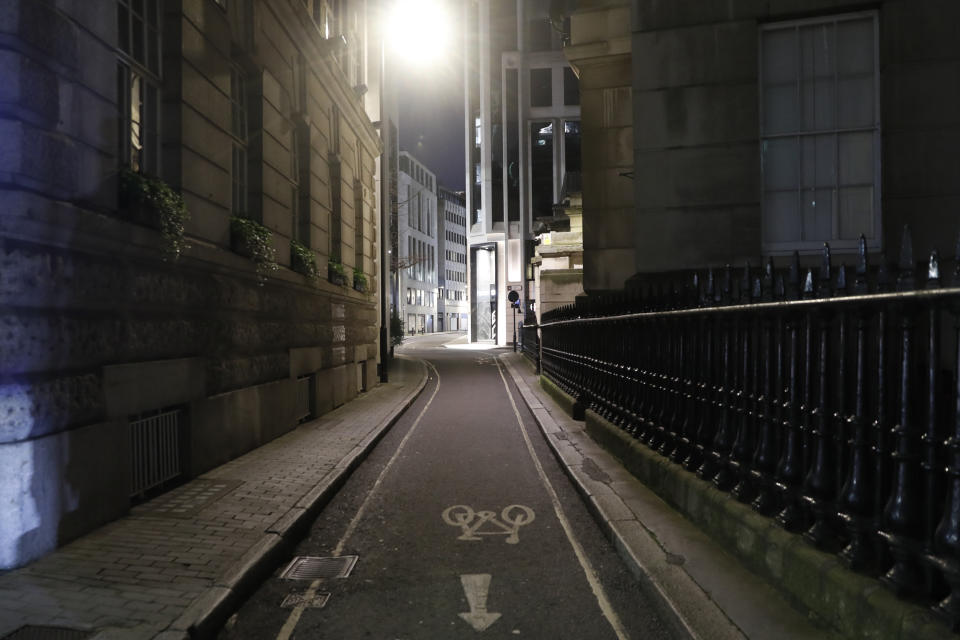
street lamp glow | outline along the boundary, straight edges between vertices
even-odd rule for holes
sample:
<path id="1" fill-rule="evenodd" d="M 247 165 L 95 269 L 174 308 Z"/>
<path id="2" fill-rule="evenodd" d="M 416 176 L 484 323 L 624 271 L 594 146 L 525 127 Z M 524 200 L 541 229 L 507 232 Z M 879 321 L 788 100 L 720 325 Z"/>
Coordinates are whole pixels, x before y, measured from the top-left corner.
<path id="1" fill-rule="evenodd" d="M 415 65 L 428 65 L 440 59 L 450 44 L 450 31 L 452 24 L 448 9 L 448 3 L 442 0 L 395 0 L 387 16 L 387 22 L 383 27 L 389 41 L 392 53 Z"/>

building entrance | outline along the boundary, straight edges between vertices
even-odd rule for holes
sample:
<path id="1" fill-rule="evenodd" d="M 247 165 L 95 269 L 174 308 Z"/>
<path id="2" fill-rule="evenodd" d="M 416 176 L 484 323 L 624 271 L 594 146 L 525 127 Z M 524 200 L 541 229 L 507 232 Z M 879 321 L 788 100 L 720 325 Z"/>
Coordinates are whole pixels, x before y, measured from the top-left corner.
<path id="1" fill-rule="evenodd" d="M 495 244 L 471 246 L 471 280 L 473 284 L 474 292 L 471 301 L 471 332 L 473 341 L 490 341 L 497 342 L 497 248 Z"/>

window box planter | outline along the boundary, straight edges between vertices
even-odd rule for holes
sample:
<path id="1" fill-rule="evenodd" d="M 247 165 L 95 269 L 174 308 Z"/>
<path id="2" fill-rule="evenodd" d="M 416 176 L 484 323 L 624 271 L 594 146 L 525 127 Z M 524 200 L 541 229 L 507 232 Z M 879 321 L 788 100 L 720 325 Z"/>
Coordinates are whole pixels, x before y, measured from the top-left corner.
<path id="1" fill-rule="evenodd" d="M 177 193 L 163 180 L 124 168 L 119 172 L 119 197 L 118 202 L 121 215 L 132 223 L 159 231 L 163 241 L 163 248 L 165 255 L 175 260 L 186 247 L 184 239 L 184 222 L 190 218 L 181 194 Z"/>
<path id="2" fill-rule="evenodd" d="M 331 258 L 328 262 L 328 280 L 333 284 L 340 286 L 347 286 L 347 276 L 343 265 L 339 262 Z"/>

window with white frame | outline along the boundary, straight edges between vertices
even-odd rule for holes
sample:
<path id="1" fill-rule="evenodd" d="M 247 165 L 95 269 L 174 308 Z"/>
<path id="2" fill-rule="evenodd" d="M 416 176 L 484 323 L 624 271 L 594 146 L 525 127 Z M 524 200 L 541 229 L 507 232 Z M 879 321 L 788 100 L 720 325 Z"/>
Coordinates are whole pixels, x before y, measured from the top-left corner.
<path id="1" fill-rule="evenodd" d="M 880 213 L 880 125 L 878 91 L 877 15 L 874 11 L 765 25 L 760 34 L 761 156 L 763 222 L 763 246 L 766 251 L 817 249 L 826 241 L 839 248 L 853 247 L 862 232 L 873 245 L 879 241 Z"/>
<path id="2" fill-rule="evenodd" d="M 119 52 L 117 86 L 118 93 L 120 162 L 136 171 L 157 174 L 159 169 L 160 135 L 160 84 L 161 46 L 159 8 L 157 1 L 117 0 Z"/>

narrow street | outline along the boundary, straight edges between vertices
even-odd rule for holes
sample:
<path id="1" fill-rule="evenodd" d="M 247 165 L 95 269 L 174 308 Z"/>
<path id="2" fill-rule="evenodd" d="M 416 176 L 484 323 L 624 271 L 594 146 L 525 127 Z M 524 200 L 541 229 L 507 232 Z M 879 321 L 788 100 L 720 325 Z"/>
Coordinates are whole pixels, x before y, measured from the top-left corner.
<path id="1" fill-rule="evenodd" d="M 427 360 L 432 374 L 425 389 L 318 518 L 294 556 L 358 556 L 348 578 L 282 579 L 285 562 L 228 622 L 219 637 L 223 640 L 255 638 L 545 638 L 669 638 L 661 619 L 645 601 L 636 582 L 603 535 L 549 451 L 533 419 L 493 351 L 458 348 L 456 333 L 410 337 L 398 353 Z"/>

